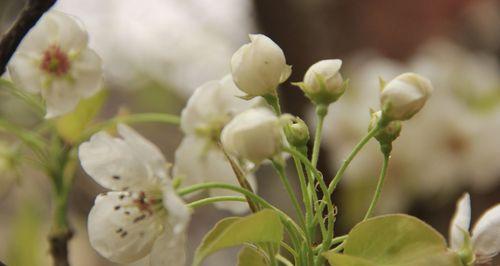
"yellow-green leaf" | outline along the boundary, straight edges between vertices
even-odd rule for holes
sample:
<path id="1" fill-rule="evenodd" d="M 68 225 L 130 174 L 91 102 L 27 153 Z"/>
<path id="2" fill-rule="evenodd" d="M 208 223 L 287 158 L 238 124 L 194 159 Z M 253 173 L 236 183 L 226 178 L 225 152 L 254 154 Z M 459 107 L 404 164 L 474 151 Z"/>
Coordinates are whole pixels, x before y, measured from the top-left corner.
<path id="1" fill-rule="evenodd" d="M 267 258 L 266 260 L 266 255 L 262 253 L 263 251 L 258 249 L 254 247 L 246 246 L 239 252 L 238 257 L 238 266 L 269 266 Z"/>
<path id="2" fill-rule="evenodd" d="M 274 211 L 266 209 L 246 217 L 232 217 L 224 219 L 218 222 L 214 227 L 205 237 L 195 253 L 193 265 L 200 265 L 205 258 L 218 250 L 243 244 L 248 243 L 254 244 L 265 243 L 279 244 L 283 237 L 283 227 L 278 214 Z"/>
<path id="3" fill-rule="evenodd" d="M 80 101 L 77 107 L 72 112 L 60 117 L 56 119 L 56 126 L 58 133 L 66 142 L 73 143 L 78 140 L 80 136 L 92 120 L 99 112 L 103 105 L 105 101 L 107 94 L 105 90 L 102 90 L 95 95 L 87 99 Z"/>
<path id="4" fill-rule="evenodd" d="M 431 265 L 436 266 L 461 266 L 460 260 L 456 254 L 448 250 L 445 239 L 435 230 L 427 224 L 416 218 L 411 216 L 400 214 L 376 217 L 360 223 L 351 230 L 346 241 L 343 254 L 338 254 L 332 251 L 329 251 L 323 254 L 332 266 L 427 266 Z"/>

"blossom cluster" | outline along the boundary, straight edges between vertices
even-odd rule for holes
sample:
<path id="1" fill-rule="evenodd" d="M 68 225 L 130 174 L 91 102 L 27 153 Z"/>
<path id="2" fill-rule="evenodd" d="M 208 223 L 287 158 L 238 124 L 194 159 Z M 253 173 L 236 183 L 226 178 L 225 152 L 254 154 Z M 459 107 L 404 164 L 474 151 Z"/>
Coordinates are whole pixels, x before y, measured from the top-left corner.
<path id="1" fill-rule="evenodd" d="M 390 234 L 375 237 L 390 238 L 401 246 L 397 252 L 420 251 L 409 248 L 423 243 L 431 245 L 430 255 L 421 256 L 418 261 L 442 261 L 445 266 L 470 265 L 489 262 L 500 250 L 500 210 L 498 205 L 487 211 L 469 234 L 470 202 L 467 193 L 459 202 L 450 229 L 450 253 L 441 236 L 416 219 L 401 215 L 369 219 L 378 200 L 395 140 L 399 138 L 404 125 L 423 108 L 434 90 L 429 78 L 410 72 L 398 75 L 388 82 L 379 79 L 380 95 L 372 98 L 379 100 L 379 111 L 371 110 L 370 122 L 364 125 L 366 134 L 347 157 L 330 184 L 326 184 L 317 166 L 322 124 L 330 106 L 344 99 L 343 95 L 349 91 L 348 82 L 340 72 L 342 61 L 338 59 L 320 60 L 308 69 L 302 81 L 295 83 L 316 108 L 318 123 L 311 156 L 306 152 L 310 136 L 307 124 L 301 119 L 281 111 L 278 89 L 290 76 L 293 67 L 287 64 L 284 51 L 266 35 L 256 34 L 250 36 L 250 42 L 240 47 L 230 59 L 231 72 L 219 80 L 206 82 L 197 88 L 182 111 L 178 122 L 184 137 L 176 151 L 173 165 L 166 160 L 160 149 L 118 118 L 80 133 L 74 138 L 60 132 L 52 139 L 47 169 L 55 185 L 57 204 L 67 199 L 71 177 L 65 179 L 73 167 L 65 163 L 77 157 L 85 173 L 101 186 L 110 190 L 97 196 L 87 221 L 90 244 L 101 255 L 110 261 L 123 264 L 144 260 L 151 266 L 185 265 L 188 261 L 186 245 L 192 212 L 197 207 L 213 203 L 217 207 L 240 215 L 250 211 L 255 214 L 245 217 L 230 217 L 220 221 L 202 242 L 195 253 L 193 264 L 198 266 L 205 257 L 222 248 L 243 244 L 249 245 L 240 252 L 240 259 L 254 264 L 261 260 L 265 265 L 292 264 L 276 247 L 283 246 L 292 255 L 295 265 L 324 265 L 326 261 L 376 261 L 387 256 L 397 261 L 399 256 L 391 253 L 369 258 L 357 257 L 351 253 L 356 242 L 366 243 L 373 234 L 357 235 L 355 227 L 347 236 L 333 237 L 337 210 L 331 201 L 331 196 L 350 162 L 371 138 L 377 140 L 384 159 L 382 171 L 369 209 L 359 227 L 370 226 L 385 218 L 403 226 L 386 225 L 383 230 L 402 230 L 401 236 Z M 69 15 L 56 11 L 49 11 L 26 37 L 9 64 L 9 72 L 12 82 L 28 93 L 40 94 L 46 105 L 46 120 L 50 129 L 56 128 L 68 118 L 78 119 L 79 106 L 101 89 L 102 73 L 101 59 L 88 46 L 88 37 L 78 20 Z M 256 170 L 267 162 L 274 167 L 296 211 L 298 222 L 257 195 Z M 294 161 L 300 181 L 304 212 L 285 172 L 286 160 L 291 157 Z M 38 135 L 18 130 L 43 163 L 45 144 Z M 407 235 L 427 235 L 415 243 L 403 243 Z M 63 203 L 63 209 L 55 211 L 57 223 L 67 218 L 56 216 L 65 212 Z M 207 189 L 209 196 L 197 193 L 201 199 L 195 199 L 192 194 Z M 290 239 L 290 245 L 282 235 L 286 232 Z M 316 239 L 316 230 L 321 232 L 321 239 Z M 75 122 L 84 124 L 85 118 Z M 106 131 L 107 126 L 117 130 Z"/>

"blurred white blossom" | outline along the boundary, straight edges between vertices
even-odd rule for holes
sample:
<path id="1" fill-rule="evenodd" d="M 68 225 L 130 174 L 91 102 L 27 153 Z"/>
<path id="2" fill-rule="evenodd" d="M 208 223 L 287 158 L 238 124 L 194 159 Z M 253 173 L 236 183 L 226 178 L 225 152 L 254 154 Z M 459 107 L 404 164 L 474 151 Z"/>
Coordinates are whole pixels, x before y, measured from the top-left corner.
<path id="1" fill-rule="evenodd" d="M 107 78 L 120 88 L 129 89 L 139 88 L 150 78 L 166 87 L 175 89 L 184 96 L 189 96 L 198 85 L 207 80 L 212 80 L 230 71 L 230 65 L 223 58 L 229 58 L 242 42 L 247 39 L 247 32 L 253 32 L 252 3 L 248 0 L 219 0 L 216 5 L 212 0 L 147 0 L 143 1 L 131 0 L 85 0 L 61 0 L 56 3 L 56 8 L 75 14 L 82 18 L 92 36 L 92 44 L 103 58 L 105 62 L 105 73 Z"/>
<path id="2" fill-rule="evenodd" d="M 29 32 L 19 46 L 8 65 L 9 74 L 12 79 L 20 88 L 32 93 L 40 93 L 45 101 L 47 108 L 46 118 L 52 118 L 73 111 L 81 98 L 87 98 L 95 94 L 101 87 L 102 67 L 100 58 L 93 50 L 88 48 L 88 37 L 87 33 L 81 24 L 76 18 L 61 12 L 53 10 L 44 15 L 36 25 Z"/>
<path id="3" fill-rule="evenodd" d="M 361 54 L 349 62 L 355 62 L 346 68 L 351 82 L 350 87 L 340 101 L 331 107 L 325 123 L 324 145 L 332 154 L 332 170 L 336 169 L 365 133 L 370 117 L 368 108 L 378 107 L 379 77 L 389 80 L 402 72 L 414 71 L 430 79 L 435 89 L 425 108 L 404 124 L 400 137 L 394 142 L 392 156 L 380 206 L 382 211 L 404 210 L 413 199 L 427 199 L 433 197 L 443 199 L 467 186 L 476 190 L 487 190 L 500 182 L 500 165 L 497 160 L 500 156 L 500 140 L 497 135 L 500 130 L 500 68 L 492 55 L 472 53 L 445 41 L 433 41 L 425 46 L 406 64 L 400 63 L 372 54 Z M 361 180 L 372 180 L 378 173 L 382 158 L 377 144 L 372 140 L 353 161 L 347 171 L 344 185 L 349 189 L 361 184 Z"/>
<path id="4" fill-rule="evenodd" d="M 258 99 L 247 101 L 237 97 L 242 94 L 234 84 L 230 74 L 220 80 L 210 81 L 198 87 L 188 101 L 181 115 L 181 128 L 185 135 L 175 154 L 175 164 L 173 172 L 175 176 L 181 178 L 183 186 L 204 182 L 222 182 L 237 185 L 237 179 L 229 162 L 218 145 L 221 132 L 225 125 L 230 122 L 233 117 L 243 111 L 255 107 L 261 103 Z M 229 210 L 236 213 L 241 213 L 248 210 L 248 204 L 239 202 L 220 202 L 215 205 L 219 208 Z M 233 192 L 217 189 L 212 189 L 208 192 L 213 196 L 228 195 L 237 195 Z M 256 188 L 255 177 L 244 167 L 247 178 L 255 190 Z"/>
<path id="5" fill-rule="evenodd" d="M 157 147 L 130 128 L 124 125 L 118 125 L 118 132 L 122 138 L 114 138 L 104 132 L 93 135 L 89 141 L 79 145 L 79 157 L 83 168 L 97 183 L 113 191 L 98 195 L 88 217 L 88 230 L 90 243 L 102 256 L 114 262 L 125 263 L 136 261 L 149 255 L 150 265 L 154 266 L 171 265 L 184 265 L 185 261 L 186 230 L 190 217 L 189 209 L 175 192 L 172 186 L 165 159 Z"/>
<path id="6" fill-rule="evenodd" d="M 449 242 L 451 249 L 466 257 L 464 259 L 468 266 L 472 262 L 476 263 L 475 265 L 491 263 L 492 258 L 500 252 L 500 203 L 485 211 L 476 223 L 471 232 L 469 233 L 471 221 L 471 208 L 470 195 L 467 193 L 461 197 L 457 203 L 456 211 L 450 225 Z"/>

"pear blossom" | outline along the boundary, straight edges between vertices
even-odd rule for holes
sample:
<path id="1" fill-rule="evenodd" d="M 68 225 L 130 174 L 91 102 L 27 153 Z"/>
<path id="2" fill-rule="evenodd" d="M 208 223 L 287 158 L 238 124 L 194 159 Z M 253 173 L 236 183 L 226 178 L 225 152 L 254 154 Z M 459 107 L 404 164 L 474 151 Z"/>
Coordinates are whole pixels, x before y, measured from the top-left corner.
<path id="1" fill-rule="evenodd" d="M 238 97 L 241 93 L 234 83 L 231 75 L 227 75 L 220 80 L 209 81 L 198 87 L 188 101 L 181 114 L 181 128 L 185 134 L 194 134 L 200 136 L 217 140 L 222 129 L 234 116 L 243 111 L 258 105 L 260 102 L 257 98 L 249 101 L 244 100 Z"/>
<path id="2" fill-rule="evenodd" d="M 261 96 L 269 94 L 275 94 L 278 85 L 288 79 L 291 73 L 291 66 L 287 65 L 284 53 L 280 47 L 267 36 L 260 34 L 249 35 L 251 42 L 240 47 L 233 55 L 231 59 L 231 69 L 234 80 L 239 89 L 251 96 Z"/>
<path id="3" fill-rule="evenodd" d="M 220 133 L 225 125 L 236 115 L 241 112 L 259 105 L 262 101 L 258 99 L 247 101 L 237 97 L 241 93 L 233 82 L 231 75 L 227 75 L 220 80 L 210 81 L 198 87 L 189 100 L 181 115 L 181 128 L 185 135 L 175 153 L 175 164 L 173 170 L 173 175 L 182 179 L 182 187 L 203 182 L 220 182 L 237 185 L 237 179 L 229 162 L 218 145 L 220 138 Z M 248 211 L 248 205 L 240 202 L 219 202 L 214 205 L 220 209 L 227 210 L 238 214 Z M 237 193 L 224 190 L 214 189 L 209 191 L 210 196 L 231 195 L 237 195 Z M 257 189 L 255 178 L 247 169 L 245 164 L 242 170 L 245 170 L 247 179 L 255 190 Z"/>
<path id="4" fill-rule="evenodd" d="M 116 263 L 130 263 L 149 256 L 150 264 L 154 266 L 169 265 L 185 265 L 186 230 L 190 217 L 189 209 L 175 192 L 168 174 L 164 157 L 157 147 L 130 128 L 124 125 L 118 125 L 118 132 L 121 138 L 115 138 L 104 132 L 100 132 L 93 135 L 90 140 L 80 145 L 79 150 L 79 157 L 83 168 L 96 182 L 113 191 L 98 195 L 88 217 L 88 232 L 91 245 L 104 257 Z"/>
<path id="5" fill-rule="evenodd" d="M 213 146 L 207 146 L 206 140 L 192 135 L 187 135 L 181 142 L 175 153 L 175 158 L 174 175 L 183 178 L 182 186 L 205 182 L 219 182 L 239 186 L 236 176 L 229 162 L 226 158 L 222 150 Z M 217 208 L 230 211 L 236 214 L 243 214 L 249 210 L 247 203 L 239 202 L 218 202 L 214 204 Z M 234 196 L 238 194 L 228 190 L 215 189 L 209 189 L 209 196 Z M 255 177 L 252 173 L 246 171 L 246 178 L 255 191 L 257 188 Z"/>
<path id="6" fill-rule="evenodd" d="M 26 36 L 11 59 L 8 66 L 9 74 L 15 84 L 28 92 L 36 94 L 40 93 L 46 104 L 46 119 L 62 115 L 71 111 L 76 107 L 80 99 L 91 97 L 101 89 L 102 69 L 101 59 L 92 49 L 88 48 L 88 34 L 77 19 L 67 14 L 53 10 L 45 14 Z"/>
<path id="7" fill-rule="evenodd" d="M 283 144 L 283 133 L 279 118 L 270 110 L 266 108 L 254 108 L 246 111 L 236 116 L 223 130 L 221 136 L 221 142 L 226 150 L 237 157 L 249 160 L 254 163 L 257 164 L 264 160 L 279 154 Z"/>
<path id="8" fill-rule="evenodd" d="M 308 98 L 310 98 L 315 104 L 329 104 L 337 100 L 345 91 L 345 86 L 343 78 L 339 71 L 343 62 L 338 59 L 330 59 L 328 60 L 322 60 L 309 67 L 304 77 L 302 88 Z"/>
<path id="9" fill-rule="evenodd" d="M 409 119 L 423 107 L 433 90 L 431 82 L 426 78 L 414 73 L 405 73 L 398 76 L 383 87 L 382 90 L 380 99 L 383 113 L 383 116 L 391 120 L 405 120 Z"/>
<path id="10" fill-rule="evenodd" d="M 457 252 L 472 251 L 472 258 L 466 258 L 466 265 L 482 264 L 490 262 L 494 256 L 498 254 L 500 250 L 500 203 L 485 212 L 478 220 L 469 234 L 469 229 L 471 221 L 471 209 L 470 196 L 466 192 L 458 201 L 456 211 L 450 225 L 450 248 Z"/>

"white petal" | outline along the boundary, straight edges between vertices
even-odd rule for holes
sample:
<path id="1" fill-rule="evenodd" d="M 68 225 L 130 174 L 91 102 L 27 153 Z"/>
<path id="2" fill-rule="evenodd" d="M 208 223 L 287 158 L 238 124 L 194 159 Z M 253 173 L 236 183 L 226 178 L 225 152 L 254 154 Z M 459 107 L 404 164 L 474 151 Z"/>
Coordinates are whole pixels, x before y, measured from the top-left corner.
<path id="1" fill-rule="evenodd" d="M 57 43 L 63 51 L 70 52 L 78 52 L 87 47 L 88 41 L 88 35 L 81 22 L 75 17 L 71 15 L 58 11 L 52 10 L 46 15 L 54 21 L 57 26 Z"/>
<path id="2" fill-rule="evenodd" d="M 185 233 L 175 234 L 169 230 L 165 230 L 165 232 L 159 237 L 154 245 L 150 255 L 150 266 L 162 266 L 175 265 L 182 266 L 186 264 L 186 253 L 187 237 Z"/>
<path id="3" fill-rule="evenodd" d="M 78 103 L 80 98 L 78 94 L 74 89 L 72 85 L 70 80 L 64 79 L 54 79 L 51 84 L 51 86 L 46 88 L 42 88 L 41 92 L 44 99 L 46 103 L 46 114 L 45 118 L 48 119 L 56 117 L 70 112 L 75 109 Z"/>
<path id="4" fill-rule="evenodd" d="M 468 233 L 470 225 L 471 213 L 470 201 L 470 197 L 468 192 L 461 197 L 457 203 L 456 211 L 450 225 L 450 247 L 454 250 L 458 251 L 464 244 L 464 240 L 465 238 L 464 233 Z"/>
<path id="5" fill-rule="evenodd" d="M 32 29 L 28 33 L 24 38 L 19 47 L 17 51 L 22 52 L 34 53 L 41 55 L 48 47 L 56 42 L 58 38 L 58 34 L 57 32 L 58 26 L 51 13 L 56 11 L 50 11 L 45 13 Z"/>
<path id="6" fill-rule="evenodd" d="M 191 215 L 191 211 L 186 205 L 182 199 L 177 195 L 171 185 L 167 184 L 163 186 L 163 205 L 167 212 L 167 219 L 170 226 L 174 234 L 179 234 L 185 230 L 188 226 Z"/>
<path id="7" fill-rule="evenodd" d="M 139 160 L 130 146 L 122 139 L 111 137 L 108 133 L 100 132 L 92 136 L 90 140 L 80 145 L 79 150 L 79 156 L 82 166 L 86 173 L 92 177 L 95 181 L 104 187 L 115 190 L 121 190 L 125 188 L 144 189 L 146 190 L 157 186 L 157 179 L 150 177 L 145 165 Z"/>
<path id="8" fill-rule="evenodd" d="M 206 164 L 207 166 L 205 171 L 206 175 L 206 181 L 211 182 L 219 182 L 239 186 L 237 178 L 229 162 L 221 150 L 217 149 L 211 149 L 206 156 Z M 248 212 L 249 208 L 248 204 L 244 202 L 218 202 L 214 204 L 217 208 L 230 211 L 236 214 L 241 214 Z M 241 194 L 232 191 L 220 189 L 211 189 L 209 193 L 212 196 L 241 196 Z M 252 174 L 248 174 L 246 177 L 252 187 L 256 192 L 257 186 L 255 178 Z"/>
<path id="9" fill-rule="evenodd" d="M 173 169 L 173 173 L 175 177 L 182 177 L 182 186 L 188 186 L 203 182 L 205 179 L 204 175 L 207 166 L 202 155 L 205 148 L 207 144 L 205 139 L 200 138 L 192 135 L 188 135 L 183 138 L 179 146 L 175 152 L 175 164 Z"/>
<path id="10" fill-rule="evenodd" d="M 102 61 L 100 57 L 92 49 L 86 49 L 79 53 L 78 57 L 71 64 L 71 74 L 74 79 L 74 87 L 83 98 L 87 98 L 93 95 L 99 91 L 102 87 Z"/>
<path id="11" fill-rule="evenodd" d="M 155 215 L 148 215 L 136 207 L 124 207 L 134 205 L 134 199 L 130 192 L 111 192 L 105 195 L 101 195 L 96 198 L 95 203 L 89 214 L 88 221 L 88 230 L 90 243 L 102 256 L 114 262 L 121 263 L 128 263 L 139 259 L 147 255 L 151 250 L 153 245 L 163 229 L 163 224 L 164 220 Z M 145 219 L 136 220 L 143 215 L 147 215 Z"/>
<path id="12" fill-rule="evenodd" d="M 485 258 L 490 258 L 494 256 L 500 252 L 500 204 L 497 205 L 485 212 L 478 221 L 475 225 L 472 231 L 472 240 L 476 254 L 478 259 Z"/>
<path id="13" fill-rule="evenodd" d="M 167 166 L 167 163 L 162 153 L 158 147 L 131 128 L 123 124 L 119 124 L 117 128 L 119 133 L 130 148 L 138 161 L 145 165 L 150 174 L 147 176 L 150 176 L 162 179 L 166 179 L 169 177 L 166 170 Z"/>
<path id="14" fill-rule="evenodd" d="M 9 62 L 8 67 L 9 74 L 12 80 L 19 88 L 35 94 L 40 93 L 41 89 L 41 75 L 42 75 L 38 65 L 38 61 L 36 57 L 32 55 L 27 53 L 17 52 L 13 56 Z"/>

